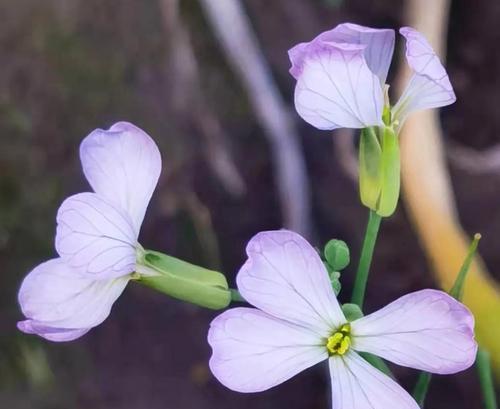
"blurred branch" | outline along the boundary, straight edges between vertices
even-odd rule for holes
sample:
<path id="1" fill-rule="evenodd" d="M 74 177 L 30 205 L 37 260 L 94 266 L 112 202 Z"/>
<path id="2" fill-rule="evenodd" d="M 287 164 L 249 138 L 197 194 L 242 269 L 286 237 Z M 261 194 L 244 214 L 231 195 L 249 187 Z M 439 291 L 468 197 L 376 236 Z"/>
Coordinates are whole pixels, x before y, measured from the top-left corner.
<path id="1" fill-rule="evenodd" d="M 188 32 L 179 15 L 179 0 L 160 0 L 161 9 L 166 37 L 170 47 L 169 60 L 172 72 L 170 88 L 175 111 L 186 119 L 187 123 L 194 124 L 203 138 L 206 148 L 202 150 L 208 164 L 227 192 L 236 197 L 243 195 L 246 189 L 243 179 L 238 170 L 228 148 L 227 138 L 219 121 L 207 104 L 200 85 L 200 77 L 198 65 Z"/>
<path id="2" fill-rule="evenodd" d="M 447 154 L 452 164 L 461 169 L 473 174 L 500 173 L 500 145 L 493 146 L 483 151 L 479 151 L 462 145 L 458 143 L 449 144 L 449 148 Z"/>
<path id="3" fill-rule="evenodd" d="M 257 117 L 269 140 L 275 167 L 275 174 L 285 226 L 308 236 L 311 231 L 310 208 L 310 197 L 305 164 L 299 142 L 299 136 L 293 125 L 283 101 L 273 80 L 271 73 L 252 30 L 250 22 L 239 0 L 200 0 L 207 18 L 212 26 L 224 50 L 229 61 L 242 83 L 249 97 Z"/>
<path id="4" fill-rule="evenodd" d="M 332 137 L 334 149 L 334 155 L 342 170 L 350 180 L 357 185 L 359 173 L 359 166 L 356 148 L 354 142 L 355 130 L 347 128 L 341 128 L 334 131 Z"/>

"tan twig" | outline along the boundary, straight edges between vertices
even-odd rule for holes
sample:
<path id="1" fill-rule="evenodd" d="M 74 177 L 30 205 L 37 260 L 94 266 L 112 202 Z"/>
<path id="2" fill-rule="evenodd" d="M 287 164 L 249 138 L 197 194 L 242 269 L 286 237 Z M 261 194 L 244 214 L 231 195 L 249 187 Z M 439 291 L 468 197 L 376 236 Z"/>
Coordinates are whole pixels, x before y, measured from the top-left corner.
<path id="1" fill-rule="evenodd" d="M 447 156 L 453 165 L 458 168 L 472 174 L 482 175 L 485 174 L 500 174 L 500 145 L 493 146 L 485 150 L 479 151 L 462 145 L 458 143 L 453 143 L 447 142 Z"/>
<path id="2" fill-rule="evenodd" d="M 465 258 L 470 241 L 460 224 L 445 159 L 439 118 L 436 110 L 427 110 L 410 116 L 403 128 L 401 137 L 402 169 L 403 191 L 406 205 L 423 247 L 442 288 L 450 289 Z M 481 344 L 491 352 L 496 369 L 500 373 L 500 344 L 498 340 L 500 324 L 500 287 L 490 276 L 481 258 L 477 254 L 469 270 L 464 297 L 464 301 L 476 316 L 476 335 Z M 449 7 L 449 0 L 408 0 L 408 23 L 423 33 L 428 39 L 439 55 L 443 56 Z M 399 91 L 401 92 L 404 81 L 408 76 L 407 70 L 399 75 Z"/>

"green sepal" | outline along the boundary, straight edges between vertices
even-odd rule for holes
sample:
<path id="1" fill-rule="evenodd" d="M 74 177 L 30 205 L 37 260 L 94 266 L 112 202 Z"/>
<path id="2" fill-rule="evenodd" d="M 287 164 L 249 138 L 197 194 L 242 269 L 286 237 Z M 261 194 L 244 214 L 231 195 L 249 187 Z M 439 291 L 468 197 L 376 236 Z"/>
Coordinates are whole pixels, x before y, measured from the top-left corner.
<path id="1" fill-rule="evenodd" d="M 364 205 L 373 210 L 380 216 L 387 217 L 393 214 L 396 208 L 399 196 L 400 186 L 400 155 L 398 138 L 392 126 L 383 126 L 379 127 L 371 127 L 362 129 L 359 150 L 359 172 L 360 194 L 361 200 Z"/>
<path id="2" fill-rule="evenodd" d="M 214 310 L 222 309 L 228 306 L 231 301 L 231 293 L 225 276 L 219 272 L 207 269 L 159 252 L 146 250 L 140 263 L 151 270 L 158 275 L 149 275 L 140 274 L 138 282 L 172 297 Z"/>
<path id="3" fill-rule="evenodd" d="M 349 249 L 346 243 L 342 240 L 332 239 L 325 245 L 324 250 L 324 256 L 327 262 L 333 271 L 338 271 L 342 270 L 348 266 L 350 261 L 350 256 Z"/>
<path id="4" fill-rule="evenodd" d="M 349 303 L 344 303 L 341 308 L 346 318 L 349 322 L 351 322 L 363 317 L 363 313 L 359 306 L 357 304 Z"/>
<path id="5" fill-rule="evenodd" d="M 359 174 L 360 196 L 362 204 L 376 212 L 378 201 L 380 194 L 381 185 L 380 164 L 382 151 L 379 141 L 377 137 L 375 128 L 369 127 L 361 130 L 361 134 L 359 148 Z"/>
<path id="6" fill-rule="evenodd" d="M 381 183 L 380 196 L 376 212 L 381 216 L 387 217 L 393 214 L 397 206 L 400 189 L 400 159 L 399 140 L 392 127 L 385 126 L 383 132 L 382 140 L 381 169 Z"/>

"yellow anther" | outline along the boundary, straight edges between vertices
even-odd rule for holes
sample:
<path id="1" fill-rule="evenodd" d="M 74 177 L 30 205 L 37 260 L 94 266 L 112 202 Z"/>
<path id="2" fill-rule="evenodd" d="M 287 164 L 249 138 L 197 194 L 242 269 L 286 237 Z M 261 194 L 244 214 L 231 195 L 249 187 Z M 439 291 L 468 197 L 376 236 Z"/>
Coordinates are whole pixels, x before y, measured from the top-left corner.
<path id="1" fill-rule="evenodd" d="M 330 355 L 344 355 L 348 351 L 351 344 L 350 333 L 351 328 L 349 324 L 344 324 L 332 335 L 327 339 L 326 347 Z"/>

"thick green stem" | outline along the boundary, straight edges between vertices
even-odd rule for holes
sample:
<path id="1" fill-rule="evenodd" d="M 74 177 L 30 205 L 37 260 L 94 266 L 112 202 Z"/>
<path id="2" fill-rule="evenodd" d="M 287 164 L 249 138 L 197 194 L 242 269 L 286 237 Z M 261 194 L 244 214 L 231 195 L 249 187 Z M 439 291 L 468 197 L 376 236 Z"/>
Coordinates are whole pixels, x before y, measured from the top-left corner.
<path id="1" fill-rule="evenodd" d="M 429 386 L 432 376 L 429 372 L 421 372 L 418 379 L 413 392 L 413 396 L 415 400 L 422 409 L 424 406 L 425 400 Z"/>
<path id="2" fill-rule="evenodd" d="M 352 295 L 351 302 L 358 305 L 362 310 L 365 293 L 371 262 L 376 241 L 381 221 L 381 217 L 375 211 L 370 210 L 369 218 L 366 230 L 362 249 L 356 276 Z"/>
<path id="3" fill-rule="evenodd" d="M 476 366 L 478 373 L 482 391 L 484 404 L 484 409 L 498 409 L 495 392 L 495 389 L 492 376 L 490 356 L 489 352 L 481 348 L 479 348 L 476 361 Z"/>

